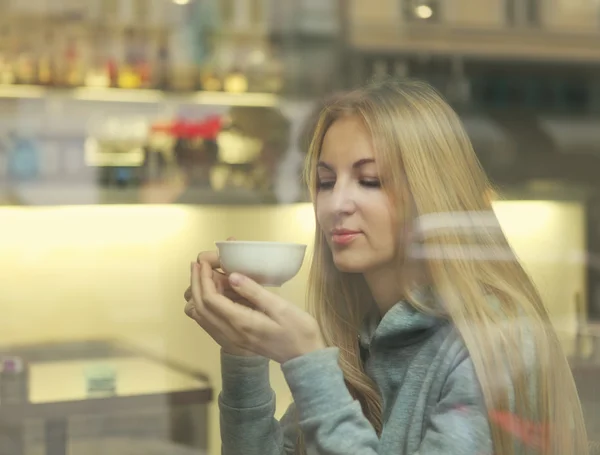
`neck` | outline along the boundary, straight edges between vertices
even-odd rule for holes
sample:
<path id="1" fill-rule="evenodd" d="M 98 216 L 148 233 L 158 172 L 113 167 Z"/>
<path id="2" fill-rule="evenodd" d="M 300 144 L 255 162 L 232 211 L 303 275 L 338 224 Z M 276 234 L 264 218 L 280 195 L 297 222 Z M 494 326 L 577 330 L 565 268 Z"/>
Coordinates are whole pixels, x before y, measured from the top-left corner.
<path id="1" fill-rule="evenodd" d="M 400 301 L 406 298 L 406 290 L 413 286 L 423 284 L 425 275 L 423 268 L 414 264 L 410 265 L 408 264 L 400 268 L 392 267 L 384 269 L 380 269 L 364 273 L 365 279 L 381 315 L 385 315 L 392 307 Z"/>

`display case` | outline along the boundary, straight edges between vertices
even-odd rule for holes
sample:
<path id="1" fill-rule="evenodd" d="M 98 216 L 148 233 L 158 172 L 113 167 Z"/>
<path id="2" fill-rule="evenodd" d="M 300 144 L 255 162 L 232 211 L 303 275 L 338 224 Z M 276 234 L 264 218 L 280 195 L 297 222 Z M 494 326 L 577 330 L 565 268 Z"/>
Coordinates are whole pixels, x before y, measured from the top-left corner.
<path id="1" fill-rule="evenodd" d="M 187 203 L 210 204 L 289 203 L 303 200 L 301 176 L 302 156 L 297 146 L 298 135 L 312 102 L 286 102 L 273 94 L 233 94 L 205 91 L 185 96 L 154 90 L 82 88 L 63 90 L 30 86 L 0 87 L 0 198 L 4 205 L 32 205 L 130 203 Z"/>
<path id="2" fill-rule="evenodd" d="M 290 44 L 287 39 L 270 39 L 270 2 L 256 1 L 221 2 L 213 1 L 109 0 L 19 2 L 8 0 L 0 3 L 3 13 L 0 19 L 0 205 L 47 205 L 140 203 L 237 204 L 289 203 L 305 200 L 300 181 L 302 156 L 295 143 L 311 101 L 291 101 L 285 96 L 286 84 L 303 85 L 296 79 L 285 76 L 281 48 Z"/>

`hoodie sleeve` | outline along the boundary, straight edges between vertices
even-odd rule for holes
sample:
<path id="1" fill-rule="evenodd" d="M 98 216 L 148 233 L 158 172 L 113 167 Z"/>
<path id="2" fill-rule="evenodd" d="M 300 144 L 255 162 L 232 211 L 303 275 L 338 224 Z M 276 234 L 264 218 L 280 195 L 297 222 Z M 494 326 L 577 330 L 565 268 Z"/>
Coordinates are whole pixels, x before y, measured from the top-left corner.
<path id="1" fill-rule="evenodd" d="M 378 454 L 379 439 L 374 429 L 363 413 L 359 402 L 353 399 L 346 386 L 342 371 L 338 364 L 339 348 L 330 347 L 292 359 L 282 365 L 282 370 L 293 396 L 300 427 L 303 433 L 308 454 L 327 455 L 347 455 L 351 454 L 370 455 Z"/>
<path id="2" fill-rule="evenodd" d="M 454 455 L 464 454 L 485 455 L 493 453 L 490 426 L 482 392 L 477 379 L 471 359 L 467 355 L 448 376 L 439 401 L 431 416 L 425 431 L 424 436 L 416 455 Z"/>
<path id="3" fill-rule="evenodd" d="M 241 357 L 231 355 L 221 352 L 222 391 L 218 401 L 220 412 L 220 427 L 223 455 L 290 455 L 294 453 L 296 439 L 298 434 L 293 404 L 279 422 L 274 418 L 276 406 L 275 395 L 270 386 L 269 375 L 269 360 L 263 357 Z"/>
<path id="4" fill-rule="evenodd" d="M 360 404 L 352 398 L 345 384 L 341 369 L 338 364 L 339 349 L 328 348 L 296 358 L 285 363 L 282 368 L 293 395 L 299 418 L 299 425 L 304 434 L 308 453 L 319 455 L 396 455 L 380 452 L 379 439 L 373 427 L 363 414 Z M 452 372 L 447 379 L 442 395 L 425 430 L 418 451 L 408 455 L 488 455 L 492 453 L 491 436 L 482 395 L 470 359 L 466 358 Z M 405 415 L 410 419 L 410 412 Z"/>

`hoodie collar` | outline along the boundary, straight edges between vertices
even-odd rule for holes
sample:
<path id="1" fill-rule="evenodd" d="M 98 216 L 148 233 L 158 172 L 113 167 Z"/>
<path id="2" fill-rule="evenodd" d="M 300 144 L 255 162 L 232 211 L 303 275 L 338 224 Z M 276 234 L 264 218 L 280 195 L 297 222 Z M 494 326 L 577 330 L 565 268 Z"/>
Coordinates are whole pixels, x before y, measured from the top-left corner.
<path id="1" fill-rule="evenodd" d="M 402 300 L 389 309 L 382 318 L 377 308 L 375 308 L 367 314 L 359 331 L 359 341 L 362 348 L 368 350 L 377 345 L 395 346 L 408 345 L 418 341 L 428 332 L 436 326 L 442 323 L 442 319 L 418 311 L 414 308 L 406 301 Z M 433 294 L 429 292 L 422 291 L 415 295 L 416 299 L 428 298 L 432 298 Z"/>

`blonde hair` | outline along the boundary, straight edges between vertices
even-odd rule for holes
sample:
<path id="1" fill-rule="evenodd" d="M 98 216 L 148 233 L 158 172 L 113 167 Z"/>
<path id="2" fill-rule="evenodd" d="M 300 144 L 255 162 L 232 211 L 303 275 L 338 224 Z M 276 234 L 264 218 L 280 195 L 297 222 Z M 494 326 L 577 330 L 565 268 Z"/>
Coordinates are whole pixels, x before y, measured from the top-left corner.
<path id="1" fill-rule="evenodd" d="M 406 247 L 405 256 L 420 252 L 432 287 L 439 298 L 436 307 L 411 298 L 411 289 L 405 289 L 406 300 L 418 310 L 449 319 L 463 340 L 472 360 L 488 412 L 515 412 L 521 418 L 540 423 L 548 429 L 545 448 L 524 447 L 527 453 L 545 453 L 555 455 L 588 454 L 587 442 L 581 407 L 569 365 L 539 294 L 516 258 L 497 222 L 490 200 L 491 187 L 458 116 L 435 90 L 424 82 L 386 80 L 337 97 L 322 110 L 315 127 L 306 162 L 305 175 L 314 202 L 317 189 L 316 169 L 324 137 L 330 126 L 339 118 L 350 115 L 360 118 L 372 138 L 379 168 L 383 171 L 384 188 L 391 195 L 406 228 L 417 220 L 438 215 L 462 215 L 472 221 L 471 229 L 440 229 Z M 358 335 L 364 316 L 374 305 L 372 297 L 363 276 L 337 271 L 324 237 L 317 225 L 307 300 L 309 309 L 318 321 L 327 345 L 340 348 L 340 362 L 350 394 L 361 403 L 364 413 L 379 435 L 382 429 L 382 406 L 377 387 L 364 371 L 360 357 Z M 495 454 L 510 455 L 519 450 L 514 436 L 489 419 Z M 481 223 L 476 220 L 477 213 L 492 217 L 493 223 Z M 298 453 L 305 452 L 301 433 L 298 442 Z M 501 377 L 507 378 L 503 385 L 498 383 Z"/>

